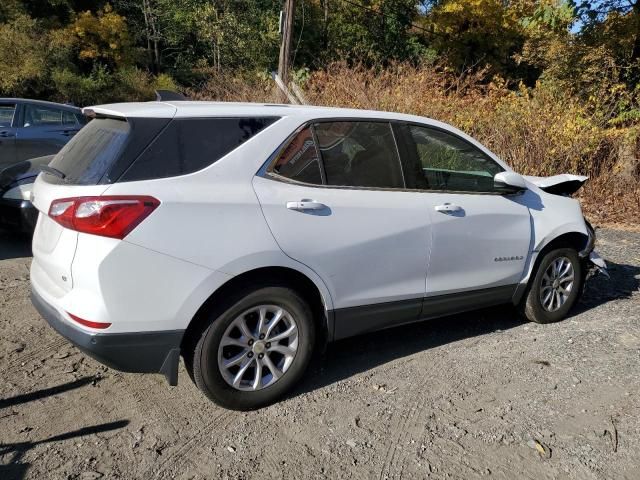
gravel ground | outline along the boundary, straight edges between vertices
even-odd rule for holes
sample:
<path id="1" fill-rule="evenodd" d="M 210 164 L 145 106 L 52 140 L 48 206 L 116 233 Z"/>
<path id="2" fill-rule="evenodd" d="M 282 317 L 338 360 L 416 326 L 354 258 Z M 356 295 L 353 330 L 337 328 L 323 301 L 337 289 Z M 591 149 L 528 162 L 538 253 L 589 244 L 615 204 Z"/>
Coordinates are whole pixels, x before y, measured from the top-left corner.
<path id="1" fill-rule="evenodd" d="M 40 319 L 29 302 L 29 246 L 25 240 L 0 234 L 0 407 L 0 479 L 200 478 L 481 478 L 579 479 L 640 478 L 640 279 L 640 233 L 600 229 L 598 249 L 609 262 L 613 279 L 595 278 L 590 282 L 582 302 L 565 322 L 543 326 L 522 322 L 510 308 L 494 308 L 336 342 L 311 369 L 307 379 L 288 399 L 258 412 L 242 413 L 223 410 L 205 400 L 181 367 L 179 388 L 169 388 L 161 376 L 125 374 L 107 369 L 70 346 Z"/>

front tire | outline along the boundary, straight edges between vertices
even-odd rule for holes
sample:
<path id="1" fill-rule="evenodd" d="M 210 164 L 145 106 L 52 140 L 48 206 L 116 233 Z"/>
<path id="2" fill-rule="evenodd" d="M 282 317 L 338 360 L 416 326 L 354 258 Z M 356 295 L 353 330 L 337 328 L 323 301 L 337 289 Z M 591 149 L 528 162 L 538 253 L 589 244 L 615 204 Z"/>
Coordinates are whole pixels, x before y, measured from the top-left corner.
<path id="1" fill-rule="evenodd" d="M 579 297 L 583 283 L 582 266 L 576 250 L 569 248 L 559 248 L 547 252 L 542 259 L 533 278 L 530 283 L 522 305 L 524 316 L 530 321 L 543 324 L 556 322 L 564 319 Z"/>
<path id="2" fill-rule="evenodd" d="M 249 410 L 259 408 L 275 402 L 293 387 L 302 376 L 311 358 L 315 341 L 315 330 L 311 309 L 305 300 L 294 290 L 285 286 L 269 286 L 248 291 L 216 318 L 212 318 L 209 326 L 205 329 L 195 347 L 193 358 L 193 375 L 195 383 L 209 398 L 222 407 L 235 410 Z"/>

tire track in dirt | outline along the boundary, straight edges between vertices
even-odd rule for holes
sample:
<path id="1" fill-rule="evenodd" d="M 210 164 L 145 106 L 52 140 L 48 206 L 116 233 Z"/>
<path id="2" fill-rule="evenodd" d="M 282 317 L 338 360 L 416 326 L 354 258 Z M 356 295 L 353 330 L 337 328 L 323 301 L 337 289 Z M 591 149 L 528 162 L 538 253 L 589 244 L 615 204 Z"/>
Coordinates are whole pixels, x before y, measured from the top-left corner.
<path id="1" fill-rule="evenodd" d="M 211 431 L 215 425 L 217 429 L 222 425 L 226 426 L 231 423 L 231 416 L 234 412 L 219 409 L 219 414 L 206 423 L 202 411 L 203 400 L 199 395 L 199 391 L 193 393 L 187 388 L 181 388 L 179 398 L 174 398 L 170 389 L 177 388 L 158 384 L 155 379 L 145 378 L 138 381 L 137 375 L 119 374 L 116 378 L 116 383 L 121 383 L 118 388 L 125 389 L 132 398 L 135 403 L 126 409 L 146 428 L 151 424 L 161 424 L 163 430 L 171 429 L 172 439 L 162 450 L 168 450 L 179 444 L 179 447 L 161 460 L 154 469 L 142 471 L 137 471 L 138 478 L 163 478 L 164 473 L 169 469 L 178 467 L 184 464 L 186 459 L 184 452 L 190 449 L 206 432 Z M 184 426 L 178 423 L 179 416 L 176 412 L 191 411 L 190 423 L 201 425 L 196 431 L 185 438 L 184 434 L 185 430 Z M 180 375 L 180 384 L 188 381 L 186 375 Z M 155 391 L 153 396 L 148 395 L 147 391 Z"/>
<path id="2" fill-rule="evenodd" d="M 21 355 L 10 360 L 9 361 L 6 368 L 11 369 L 17 368 L 34 360 L 38 357 L 44 358 L 48 353 L 52 355 L 62 347 L 70 342 L 59 336 L 53 337 L 51 341 L 45 344 L 31 348 L 27 347 L 25 352 Z"/>
<path id="3" fill-rule="evenodd" d="M 404 465 L 408 454 L 407 449 L 403 447 L 408 437 L 415 438 L 422 435 L 426 427 L 425 421 L 423 419 L 427 410 L 427 403 L 420 392 L 424 388 L 430 388 L 426 382 L 415 388 L 412 388 L 408 394 L 414 398 L 408 407 L 403 410 L 407 415 L 402 415 L 403 412 L 399 412 L 400 419 L 390 424 L 389 431 L 392 433 L 386 453 L 384 461 L 380 469 L 379 480 L 384 480 L 394 478 L 392 472 L 397 472 L 396 464 Z"/>
<path id="4" fill-rule="evenodd" d="M 291 429 L 288 425 L 282 426 L 272 416 L 261 418 L 269 425 L 263 426 L 258 426 L 259 430 L 269 432 L 270 442 L 267 442 L 272 448 L 262 450 L 259 462 L 260 468 L 263 478 L 273 479 L 278 478 L 302 478 L 301 472 L 306 472 L 307 476 L 311 476 L 308 463 L 305 466 L 305 460 L 310 457 L 314 459 L 318 456 L 322 454 L 321 450 L 308 443 L 309 439 L 305 439 L 305 433 L 291 434 Z M 286 467 L 289 473 L 288 477 L 284 474 L 282 464 L 283 458 L 282 451 L 274 452 L 278 445 L 287 445 L 289 457 L 288 462 L 292 463 Z M 296 471 L 296 476 L 291 473 Z"/>
<path id="5" fill-rule="evenodd" d="M 419 384 L 412 384 L 408 392 L 408 396 L 415 399 L 405 409 L 406 415 L 403 420 L 399 421 L 397 426 L 391 429 L 394 434 L 390 443 L 391 447 L 387 451 L 384 462 L 380 469 L 379 480 L 392 479 L 402 479 L 408 463 L 415 454 L 415 449 L 408 448 L 412 439 L 418 442 L 424 435 L 427 428 L 427 419 L 434 409 L 429 407 L 428 396 L 424 393 L 428 391 L 432 392 L 459 391 L 462 382 L 449 378 L 445 380 L 429 377 Z M 442 360 L 438 357 L 430 364 L 430 368 L 434 370 L 442 370 Z M 446 416 L 450 416 L 444 412 L 440 412 Z"/>
<path id="6" fill-rule="evenodd" d="M 146 378 L 144 382 L 136 381 L 136 375 L 123 374 L 118 376 L 118 380 L 134 399 L 137 405 L 136 409 L 130 408 L 137 418 L 142 417 L 142 424 L 148 427 L 150 420 L 161 425 L 165 435 L 168 428 L 173 432 L 172 439 L 162 448 L 171 452 L 157 463 L 153 469 L 138 472 L 138 478 L 166 478 L 167 471 L 183 466 L 191 460 L 184 454 L 193 448 L 205 434 L 219 428 L 226 428 L 231 422 L 235 413 L 208 405 L 198 390 L 192 391 L 183 384 L 189 381 L 186 374 L 181 374 L 179 380 L 181 387 L 170 387 L 166 385 L 157 385 L 164 380 L 154 381 L 152 386 L 146 383 L 152 380 Z M 195 431 L 180 424 L 178 412 L 187 411 L 191 413 L 189 424 L 200 425 Z M 208 408 L 216 409 L 218 413 L 211 420 L 207 421 L 203 408 L 203 404 Z M 178 398 L 174 397 L 175 388 L 180 388 Z M 147 394 L 148 389 L 156 392 L 153 397 Z M 178 447 L 172 451 L 172 447 Z"/>
<path id="7" fill-rule="evenodd" d="M 187 451 L 191 450 L 194 444 L 201 439 L 203 434 L 215 430 L 224 430 L 232 423 L 235 412 L 225 411 L 220 411 L 220 413 L 211 420 L 196 430 L 196 432 L 182 442 L 178 449 L 169 454 L 155 469 L 143 476 L 145 478 L 161 479 L 166 471 L 171 468 L 177 468 L 182 466 L 190 460 L 185 454 Z"/>

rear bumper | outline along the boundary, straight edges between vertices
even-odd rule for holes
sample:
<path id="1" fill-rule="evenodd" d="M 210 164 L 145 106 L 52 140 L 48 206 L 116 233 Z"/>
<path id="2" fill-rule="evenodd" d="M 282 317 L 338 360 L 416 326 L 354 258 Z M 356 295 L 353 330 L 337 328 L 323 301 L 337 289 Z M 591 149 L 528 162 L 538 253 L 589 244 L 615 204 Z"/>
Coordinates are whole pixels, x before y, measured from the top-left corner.
<path id="1" fill-rule="evenodd" d="M 42 298 L 36 291 L 32 289 L 31 298 L 33 304 L 36 309 L 52 328 L 84 352 L 105 365 L 120 371 L 140 373 L 160 373 L 164 374 L 170 385 L 177 385 L 178 366 L 180 353 L 180 346 L 184 332 L 183 330 L 149 332 L 137 333 L 89 333 L 74 326 L 64 319 L 56 309 Z"/>
<path id="2" fill-rule="evenodd" d="M 38 215 L 38 211 L 29 200 L 0 199 L 0 226 L 16 231 L 27 233 L 33 233 Z"/>

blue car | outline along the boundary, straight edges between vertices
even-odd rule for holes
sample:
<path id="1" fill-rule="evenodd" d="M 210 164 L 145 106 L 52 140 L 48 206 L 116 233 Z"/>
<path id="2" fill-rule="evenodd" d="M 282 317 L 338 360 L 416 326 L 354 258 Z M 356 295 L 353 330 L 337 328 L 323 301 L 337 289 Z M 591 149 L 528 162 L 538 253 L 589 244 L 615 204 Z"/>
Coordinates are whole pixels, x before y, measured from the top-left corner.
<path id="1" fill-rule="evenodd" d="M 49 102 L 34 100 L 6 98 L 0 98 L 0 228 L 29 233 L 33 231 L 37 217 L 37 212 L 30 202 L 31 187 L 42 166 L 46 166 L 56 153 L 87 123 L 87 119 L 77 107 Z"/>
<path id="2" fill-rule="evenodd" d="M 35 100 L 4 98 L 0 98 L 0 171 L 9 166 L 24 160 L 57 153 L 87 122 L 80 109 L 73 106 Z"/>

